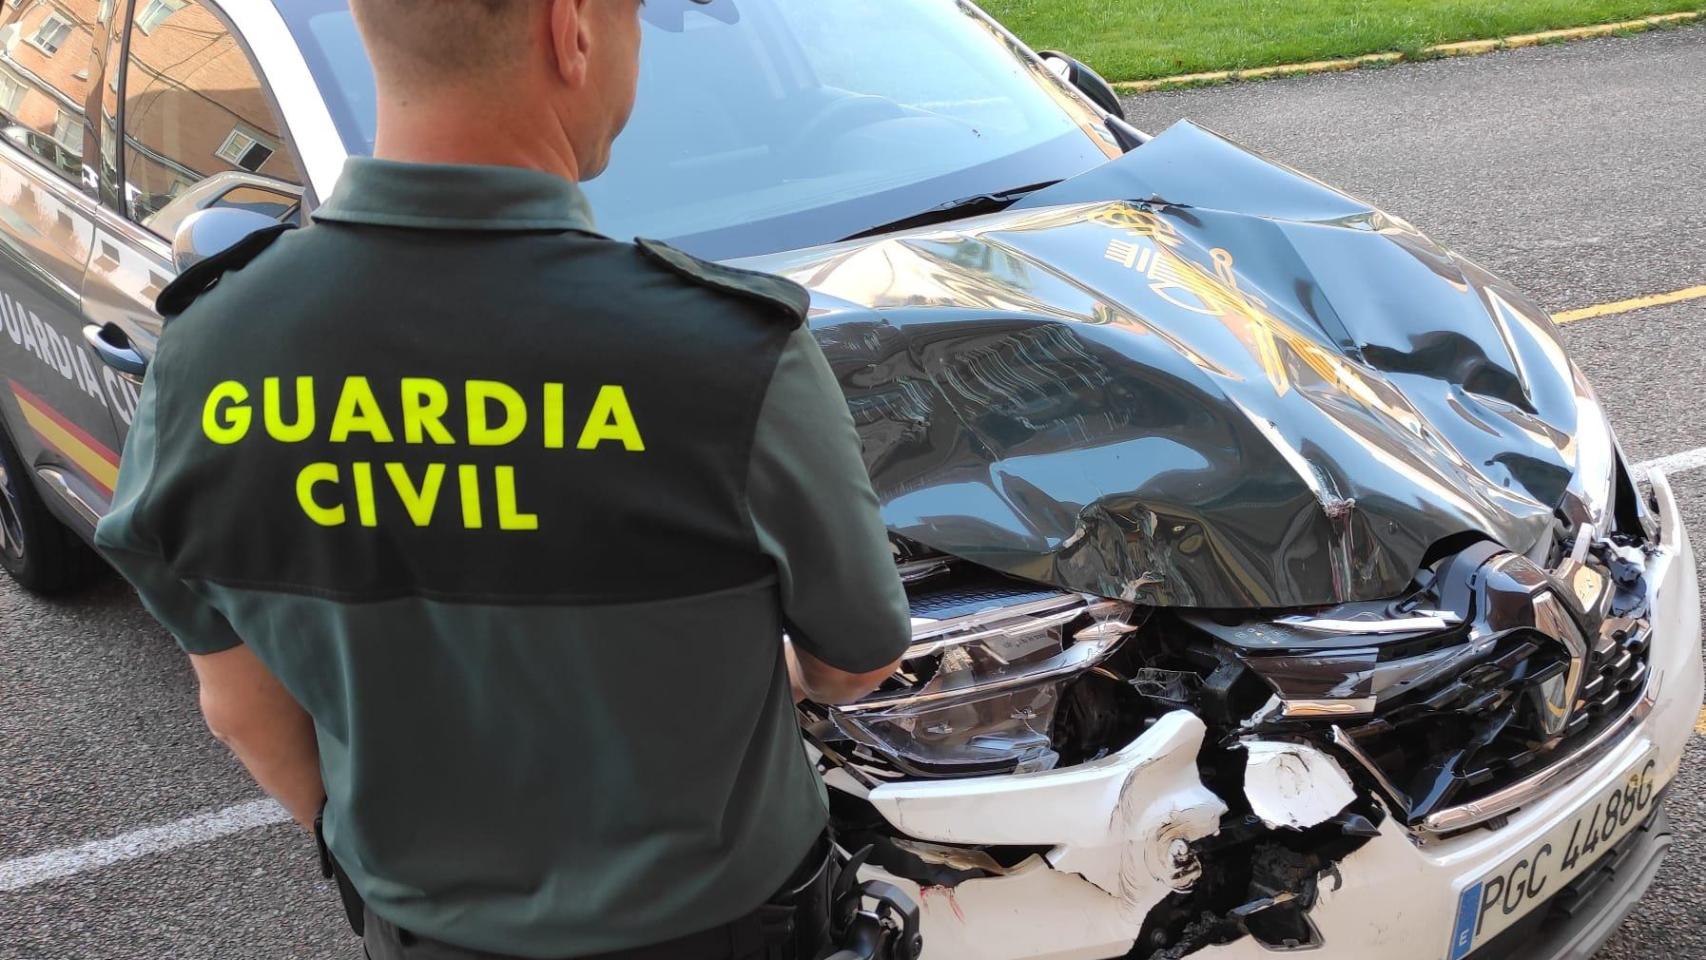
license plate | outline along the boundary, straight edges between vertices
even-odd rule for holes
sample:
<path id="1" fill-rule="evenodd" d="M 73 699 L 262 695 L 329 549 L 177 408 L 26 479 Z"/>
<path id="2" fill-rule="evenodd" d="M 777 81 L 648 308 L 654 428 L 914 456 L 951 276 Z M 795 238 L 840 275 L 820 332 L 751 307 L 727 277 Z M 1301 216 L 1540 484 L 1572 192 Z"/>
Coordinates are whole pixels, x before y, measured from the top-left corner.
<path id="1" fill-rule="evenodd" d="M 1651 752 L 1634 763 L 1619 781 L 1529 847 L 1462 891 L 1448 955 L 1449 960 L 1460 960 L 1515 923 L 1582 873 L 1645 820 L 1654 802 L 1657 771 L 1656 759 Z"/>

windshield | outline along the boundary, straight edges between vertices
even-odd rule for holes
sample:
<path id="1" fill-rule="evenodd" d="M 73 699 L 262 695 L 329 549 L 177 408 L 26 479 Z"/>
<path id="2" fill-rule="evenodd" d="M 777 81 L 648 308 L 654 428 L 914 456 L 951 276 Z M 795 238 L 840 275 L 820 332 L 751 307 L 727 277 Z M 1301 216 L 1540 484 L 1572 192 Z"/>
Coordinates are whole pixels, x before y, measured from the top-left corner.
<path id="1" fill-rule="evenodd" d="M 707 257 L 745 256 L 833 241 L 964 197 L 1076 176 L 1119 152 L 1096 113 L 970 3 L 936 0 L 647 0 L 638 104 L 604 175 L 584 185 L 601 231 L 616 238 L 643 236 L 666 239 Z M 374 108 L 373 79 L 344 0 L 295 0 L 282 6 L 352 154 L 372 152 Z"/>

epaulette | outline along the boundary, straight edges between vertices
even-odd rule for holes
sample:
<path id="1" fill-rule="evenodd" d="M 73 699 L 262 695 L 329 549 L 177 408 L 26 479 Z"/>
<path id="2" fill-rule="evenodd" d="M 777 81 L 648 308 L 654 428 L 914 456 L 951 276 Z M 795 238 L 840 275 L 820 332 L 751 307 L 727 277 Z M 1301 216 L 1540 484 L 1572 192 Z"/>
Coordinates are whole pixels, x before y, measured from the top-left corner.
<path id="1" fill-rule="evenodd" d="M 732 267 L 701 259 L 660 241 L 637 238 L 636 243 L 642 252 L 671 271 L 697 284 L 758 301 L 776 310 L 791 328 L 799 327 L 806 318 L 810 303 L 810 295 L 803 287 L 782 277 Z"/>
<path id="2" fill-rule="evenodd" d="M 255 259 L 285 233 L 295 228 L 295 224 L 280 224 L 251 233 L 228 248 L 189 267 L 162 289 L 155 302 L 156 311 L 163 317 L 168 319 L 182 313 L 198 298 L 217 283 L 224 274 L 243 267 Z"/>

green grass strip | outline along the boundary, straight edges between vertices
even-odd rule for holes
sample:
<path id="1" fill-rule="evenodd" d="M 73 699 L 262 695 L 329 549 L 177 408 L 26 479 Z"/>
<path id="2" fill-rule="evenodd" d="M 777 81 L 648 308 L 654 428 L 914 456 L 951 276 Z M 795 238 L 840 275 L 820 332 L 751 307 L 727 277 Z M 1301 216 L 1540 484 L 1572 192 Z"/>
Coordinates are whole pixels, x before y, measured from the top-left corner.
<path id="1" fill-rule="evenodd" d="M 1701 0 L 1417 0 L 984 0 L 981 5 L 1036 49 L 1058 49 L 1083 59 L 1111 81 L 1142 80 L 1183 74 L 1352 57 L 1379 52 L 1398 52 L 1413 56 L 1432 45 L 1623 21 L 1659 14 L 1706 10 Z"/>

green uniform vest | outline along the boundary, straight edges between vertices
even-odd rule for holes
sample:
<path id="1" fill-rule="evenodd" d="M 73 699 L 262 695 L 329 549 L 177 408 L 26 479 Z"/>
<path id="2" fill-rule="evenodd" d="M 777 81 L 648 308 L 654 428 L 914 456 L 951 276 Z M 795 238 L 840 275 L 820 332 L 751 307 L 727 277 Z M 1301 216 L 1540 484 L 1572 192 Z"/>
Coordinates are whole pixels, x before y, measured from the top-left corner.
<path id="1" fill-rule="evenodd" d="M 661 244 L 616 242 L 593 233 L 582 195 L 572 184 L 536 171 L 356 161 L 312 225 L 187 276 L 162 299 L 174 316 L 161 339 L 126 450 L 114 511 L 99 527 L 98 543 L 187 650 L 200 655 L 247 643 L 314 718 L 327 794 L 328 845 L 375 912 L 410 931 L 465 947 L 527 957 L 568 957 L 654 943 L 715 926 L 752 910 L 780 885 L 825 825 L 825 801 L 796 729 L 782 653 L 782 632 L 829 665 L 865 672 L 894 659 L 909 639 L 905 605 L 844 398 L 803 322 L 808 297 L 793 283 L 701 262 Z"/>

